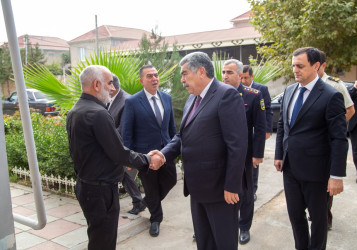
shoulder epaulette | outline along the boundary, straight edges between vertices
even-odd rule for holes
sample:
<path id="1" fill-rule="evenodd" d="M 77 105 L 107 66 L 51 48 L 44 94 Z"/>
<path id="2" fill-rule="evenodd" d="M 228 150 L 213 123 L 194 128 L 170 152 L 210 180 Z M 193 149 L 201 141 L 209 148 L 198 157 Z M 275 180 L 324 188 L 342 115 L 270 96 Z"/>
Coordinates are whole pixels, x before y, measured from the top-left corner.
<path id="1" fill-rule="evenodd" d="M 339 82 L 341 80 L 339 78 L 330 76 L 326 79 L 336 82 Z"/>
<path id="2" fill-rule="evenodd" d="M 248 87 L 243 87 L 243 91 L 247 93 L 251 93 L 255 95 L 258 95 L 259 93 L 260 92 L 256 89 L 255 89 Z"/>

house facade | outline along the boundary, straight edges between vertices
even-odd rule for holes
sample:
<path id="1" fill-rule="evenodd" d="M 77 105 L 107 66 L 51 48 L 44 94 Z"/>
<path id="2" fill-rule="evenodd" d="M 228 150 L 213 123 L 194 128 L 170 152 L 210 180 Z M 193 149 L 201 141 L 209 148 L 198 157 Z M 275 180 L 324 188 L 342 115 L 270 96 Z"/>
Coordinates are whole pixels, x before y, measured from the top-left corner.
<path id="1" fill-rule="evenodd" d="M 98 49 L 102 51 L 107 51 L 112 49 L 122 43 L 124 43 L 127 41 L 136 40 L 136 41 L 141 39 L 143 35 L 150 35 L 151 33 L 147 31 L 139 29 L 107 25 L 103 25 L 98 28 Z M 74 66 L 79 63 L 84 61 L 96 52 L 96 30 L 94 29 L 68 42 L 70 48 L 71 64 Z"/>

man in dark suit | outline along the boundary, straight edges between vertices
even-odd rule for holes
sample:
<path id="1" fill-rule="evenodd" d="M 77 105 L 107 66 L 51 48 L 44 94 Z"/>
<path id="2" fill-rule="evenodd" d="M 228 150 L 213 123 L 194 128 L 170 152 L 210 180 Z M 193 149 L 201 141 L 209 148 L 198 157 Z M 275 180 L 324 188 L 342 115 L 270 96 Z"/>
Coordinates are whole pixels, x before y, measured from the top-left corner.
<path id="1" fill-rule="evenodd" d="M 238 90 L 243 99 L 245 107 L 248 131 L 248 149 L 245 164 L 245 187 L 244 194 L 240 201 L 239 230 L 240 228 L 239 243 L 246 244 L 250 239 L 250 230 L 252 223 L 254 211 L 254 196 L 253 173 L 253 165 L 254 167 L 263 162 L 266 133 L 266 120 L 264 100 L 260 91 L 258 90 L 247 87 L 240 83 L 243 70 L 243 64 L 239 61 L 235 59 L 229 59 L 224 64 L 222 75 L 223 82 L 229 84 Z"/>
<path id="2" fill-rule="evenodd" d="M 113 81 L 112 74 L 106 67 L 98 65 L 89 65 L 81 73 L 79 77 L 82 89 L 82 94 L 77 102 L 67 115 L 67 122 L 66 127 L 68 135 L 70 154 L 74 163 L 74 169 L 77 177 L 75 189 L 76 196 L 82 209 L 88 225 L 88 249 L 115 249 L 116 245 L 119 214 L 120 208 L 118 190 L 118 182 L 121 181 L 124 171 L 123 166 L 130 166 L 147 172 L 148 164 L 152 164 L 150 168 L 158 165 L 161 158 L 153 156 L 149 156 L 134 152 L 124 147 L 121 137 L 115 127 L 113 119 L 107 110 L 105 104 L 109 102 L 109 93 L 114 90 L 112 83 Z"/>
<path id="3" fill-rule="evenodd" d="M 357 124 L 357 115 L 355 114 L 354 114 L 348 123 L 348 131 L 349 133 L 352 146 L 352 152 L 354 164 L 356 168 L 356 172 L 357 170 Z M 355 81 L 355 84 L 350 86 L 348 89 L 350 95 L 354 103 L 354 107 L 356 111 L 357 109 L 357 81 Z M 357 178 L 356 181 L 357 183 Z"/>
<path id="4" fill-rule="evenodd" d="M 331 195 L 335 195 L 343 191 L 343 182 L 342 177 L 346 175 L 346 163 L 348 144 L 346 137 L 346 123 L 344 101 L 342 94 L 322 81 L 317 74 L 320 64 L 320 53 L 316 48 L 306 47 L 294 50 L 292 61 L 293 72 L 297 83 L 287 87 L 284 93 L 281 105 L 280 117 L 277 129 L 276 148 L 274 165 L 278 171 L 283 171 L 284 188 L 288 212 L 295 240 L 295 248 L 300 249 L 325 249 L 327 237 L 327 199 L 326 190 Z M 305 211 L 307 207 L 311 221 L 311 237 Z"/>
<path id="5" fill-rule="evenodd" d="M 120 88 L 120 82 L 117 76 L 113 74 L 113 85 L 115 90 L 111 92 L 111 101 L 109 104 L 108 110 L 114 120 L 115 126 L 120 134 L 121 132 L 121 120 L 124 109 L 125 101 L 131 95 L 126 92 Z M 128 167 L 125 172 L 123 177 L 122 184 L 127 192 L 132 198 L 133 207 L 128 213 L 136 215 L 142 211 L 145 210 L 146 206 L 142 201 L 142 197 L 138 185 L 134 179 L 126 171 L 132 171 L 136 176 L 137 170 L 133 169 L 128 170 Z"/>
<path id="6" fill-rule="evenodd" d="M 270 138 L 271 135 L 273 131 L 273 112 L 271 108 L 271 98 L 267 86 L 257 82 L 253 81 L 254 76 L 253 73 L 253 68 L 248 65 L 244 65 L 243 68 L 243 72 L 241 75 L 241 80 L 242 84 L 248 87 L 259 90 L 262 93 L 264 101 L 265 107 L 266 113 L 265 111 L 266 119 L 266 139 Z M 254 200 L 258 199 L 257 198 L 256 192 L 258 187 L 259 165 L 257 165 L 253 170 L 254 192 Z"/>
<path id="7" fill-rule="evenodd" d="M 184 170 L 184 196 L 191 195 L 191 211 L 198 250 L 222 249 L 229 250 L 236 250 L 238 246 L 238 204 L 239 198 L 242 193 L 242 183 L 247 147 L 247 126 L 244 108 L 243 100 L 236 89 L 215 79 L 213 65 L 207 54 L 202 52 L 195 52 L 187 55 L 180 62 L 182 76 L 181 81 L 190 94 L 184 108 L 180 131 L 165 148 L 161 150 L 167 161 L 172 160 L 181 154 Z"/>
<path id="8" fill-rule="evenodd" d="M 151 150 L 163 148 L 171 139 L 176 133 L 171 96 L 158 90 L 159 86 L 159 78 L 158 73 L 154 66 L 150 65 L 145 65 L 140 70 L 140 81 L 144 88 L 143 90 L 128 98 L 125 103 L 125 107 L 122 122 L 122 133 L 125 146 L 138 152 L 147 153 Z M 177 182 L 176 167 L 173 160 L 167 161 L 165 165 L 157 171 L 139 171 L 139 176 L 142 182 L 145 192 L 145 196 L 144 200 L 151 214 L 150 220 L 151 226 L 149 232 L 151 236 L 155 237 L 159 235 L 159 226 L 163 219 L 163 214 L 161 202 L 176 183 Z"/>

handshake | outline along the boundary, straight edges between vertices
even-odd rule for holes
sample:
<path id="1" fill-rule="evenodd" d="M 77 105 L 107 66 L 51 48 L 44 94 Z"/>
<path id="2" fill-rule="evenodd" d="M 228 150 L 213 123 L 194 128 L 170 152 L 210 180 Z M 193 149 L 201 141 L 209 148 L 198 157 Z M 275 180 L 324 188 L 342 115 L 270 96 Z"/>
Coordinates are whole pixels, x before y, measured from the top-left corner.
<path id="1" fill-rule="evenodd" d="M 158 150 L 154 150 L 152 151 L 151 151 L 147 154 L 150 156 L 151 160 L 149 168 L 153 170 L 157 170 L 163 165 L 164 165 L 166 160 L 163 154 Z"/>

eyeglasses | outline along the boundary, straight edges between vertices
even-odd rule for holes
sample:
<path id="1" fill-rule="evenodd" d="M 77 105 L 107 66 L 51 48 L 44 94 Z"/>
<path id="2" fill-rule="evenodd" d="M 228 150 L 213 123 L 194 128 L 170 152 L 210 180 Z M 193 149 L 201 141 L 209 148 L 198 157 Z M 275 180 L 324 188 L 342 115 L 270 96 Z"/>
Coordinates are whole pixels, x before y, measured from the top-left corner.
<path id="1" fill-rule="evenodd" d="M 153 77 L 158 78 L 158 73 L 154 73 L 156 74 L 148 74 L 145 76 L 149 79 L 152 79 Z"/>

